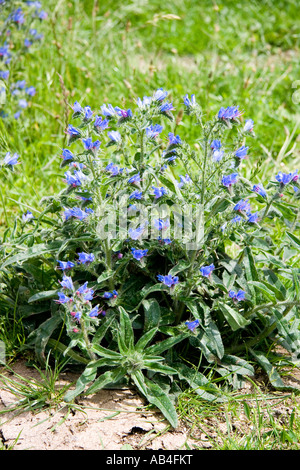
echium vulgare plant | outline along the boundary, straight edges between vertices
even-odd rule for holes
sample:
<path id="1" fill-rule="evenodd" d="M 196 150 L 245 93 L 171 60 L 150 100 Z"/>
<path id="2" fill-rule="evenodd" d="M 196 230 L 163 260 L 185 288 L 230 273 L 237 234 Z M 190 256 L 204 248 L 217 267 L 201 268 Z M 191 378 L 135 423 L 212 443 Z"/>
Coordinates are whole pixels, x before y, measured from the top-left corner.
<path id="1" fill-rule="evenodd" d="M 104 104 L 97 111 L 76 101 L 73 105 L 72 123 L 66 130 L 68 137 L 67 146 L 61 150 L 64 187 L 60 194 L 43 198 L 44 210 L 37 216 L 23 214 L 20 233 L 10 246 L 5 240 L 2 269 L 7 279 L 15 273 L 28 280 L 29 300 L 35 320 L 35 329 L 30 335 L 30 340 L 41 358 L 46 344 L 87 365 L 74 388 L 65 396 L 68 402 L 81 393 L 91 394 L 103 387 L 132 383 L 147 400 L 158 407 L 173 426 L 178 425 L 174 401 L 183 384 L 188 384 L 205 400 L 222 400 L 221 390 L 209 379 L 217 377 L 238 388 L 247 376 L 253 376 L 255 363 L 268 373 L 273 386 L 280 388 L 285 386 L 273 363 L 282 364 L 278 355 L 270 352 L 274 343 L 283 346 L 289 354 L 289 362 L 299 364 L 299 269 L 294 266 L 299 256 L 300 241 L 298 237 L 299 187 L 298 172 L 277 173 L 271 182 L 251 181 L 244 176 L 245 161 L 252 154 L 246 140 L 255 138 L 253 119 L 244 119 L 238 106 L 222 107 L 210 120 L 204 121 L 201 108 L 194 95 L 183 97 L 186 118 L 191 120 L 199 133 L 195 143 L 189 144 L 177 131 L 178 123 L 173 114 L 174 108 L 167 91 L 158 88 L 150 97 L 137 98 L 135 110 Z"/>

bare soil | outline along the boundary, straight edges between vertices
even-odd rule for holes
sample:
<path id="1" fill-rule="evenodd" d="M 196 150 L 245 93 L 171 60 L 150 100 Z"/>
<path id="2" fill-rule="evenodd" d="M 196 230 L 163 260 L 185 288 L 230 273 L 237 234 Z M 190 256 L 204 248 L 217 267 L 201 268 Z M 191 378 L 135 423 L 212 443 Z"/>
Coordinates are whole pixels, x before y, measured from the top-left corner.
<path id="1" fill-rule="evenodd" d="M 78 399 L 75 407 L 67 407 L 60 403 L 55 407 L 51 407 L 37 411 L 27 411 L 20 413 L 8 410 L 20 399 L 0 381 L 0 448 L 12 448 L 16 450 L 120 450 L 124 449 L 143 450 L 179 450 L 208 448 L 212 447 L 209 435 L 213 438 L 219 434 L 226 431 L 226 420 L 220 415 L 216 416 L 213 424 L 211 417 L 198 429 L 183 422 L 176 430 L 171 428 L 159 412 L 149 410 L 141 398 L 135 391 L 130 389 L 112 390 L 102 390 L 93 395 Z M 16 361 L 12 368 L 19 382 L 19 376 L 41 380 L 41 376 L 36 369 L 27 367 L 25 361 Z M 282 418 L 290 415 L 294 404 L 284 401 L 279 403 L 272 411 Z M 56 386 L 61 387 L 67 384 L 75 383 L 78 375 L 68 372 L 62 374 Z M 285 377 L 286 385 L 292 385 L 300 389 L 300 369 L 295 369 L 290 376 Z M 237 420 L 236 427 L 242 433 L 247 433 L 247 421 L 244 415 L 240 415 Z M 13 373 L 7 372 L 3 367 L 0 373 L 10 378 L 16 377 Z M 250 383 L 243 392 L 250 394 L 252 390 Z M 262 378 L 261 385 L 265 386 Z"/>

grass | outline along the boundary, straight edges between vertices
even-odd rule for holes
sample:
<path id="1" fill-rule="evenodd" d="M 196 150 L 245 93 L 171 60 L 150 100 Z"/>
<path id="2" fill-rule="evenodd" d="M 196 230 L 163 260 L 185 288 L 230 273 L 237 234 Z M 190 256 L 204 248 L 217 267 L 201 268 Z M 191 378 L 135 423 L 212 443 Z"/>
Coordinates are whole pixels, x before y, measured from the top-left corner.
<path id="1" fill-rule="evenodd" d="M 298 13 L 299 1 L 268 0 L 243 2 L 219 0 L 167 0 L 162 4 L 157 0 L 106 1 L 88 0 L 48 0 L 44 5 L 50 16 L 39 28 L 46 38 L 43 46 L 20 58 L 19 71 L 28 83 L 36 87 L 37 92 L 23 120 L 7 122 L 0 121 L 1 152 L 11 151 L 20 153 L 22 163 L 13 174 L 2 176 L 0 196 L 0 232 L 12 226 L 15 219 L 28 209 L 35 213 L 40 211 L 39 202 L 44 195 L 53 194 L 64 186 L 59 168 L 59 155 L 66 142 L 64 131 L 70 116 L 70 105 L 76 100 L 97 110 L 104 102 L 131 107 L 138 96 L 149 95 L 157 88 L 162 87 L 170 92 L 178 114 L 182 108 L 182 97 L 187 93 L 195 93 L 205 115 L 212 115 L 223 105 L 239 104 L 245 111 L 244 118 L 254 118 L 256 138 L 251 143 L 250 159 L 245 162 L 245 176 L 249 177 L 255 167 L 260 167 L 256 181 L 269 179 L 279 170 L 300 168 L 299 140 L 300 116 L 299 110 L 300 42 Z M 293 396 L 288 398 L 288 412 L 283 418 L 273 413 L 280 400 L 285 399 L 263 394 L 258 390 L 256 395 L 234 396 L 224 405 L 209 405 L 200 401 L 191 390 L 182 395 L 178 405 L 181 418 L 190 428 L 191 436 L 200 434 L 213 449 L 298 449 L 300 439 L 299 404 Z M 42 384 L 10 384 L 21 397 L 22 406 L 41 406 L 61 400 L 61 396 L 53 395 L 56 374 L 43 377 Z M 12 307 L 9 318 L 0 318 L 0 338 L 4 339 L 13 358 L 22 350 L 26 335 L 21 321 L 14 321 Z M 197 139 L 197 129 L 185 119 L 179 123 L 177 130 L 184 139 Z M 221 429 L 214 426 L 216 419 L 222 424 Z"/>

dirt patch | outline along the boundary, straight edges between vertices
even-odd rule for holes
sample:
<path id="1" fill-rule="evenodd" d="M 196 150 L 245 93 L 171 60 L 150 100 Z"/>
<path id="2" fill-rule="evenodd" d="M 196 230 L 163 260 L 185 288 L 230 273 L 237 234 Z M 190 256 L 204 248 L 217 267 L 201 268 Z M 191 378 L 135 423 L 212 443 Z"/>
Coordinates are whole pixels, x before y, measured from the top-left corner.
<path id="1" fill-rule="evenodd" d="M 225 416 L 218 412 L 214 417 L 210 416 L 202 419 L 201 424 L 197 416 L 191 422 L 185 421 L 175 430 L 171 429 L 160 413 L 149 410 L 141 398 L 135 391 L 130 389 L 114 390 L 102 390 L 91 396 L 77 399 L 75 406 L 64 406 L 61 402 L 55 407 L 39 410 L 28 410 L 21 413 L 14 411 L 8 411 L 20 398 L 0 382 L 0 448 L 12 448 L 16 450 L 119 450 L 123 449 L 146 450 L 163 450 L 208 449 L 213 447 L 212 442 L 222 438 L 228 431 Z M 25 361 L 19 361 L 12 367 L 14 374 L 4 370 L 0 371 L 4 375 L 11 379 L 16 377 L 16 381 L 20 381 L 20 377 L 41 381 L 40 373 L 35 369 L 27 367 Z M 271 410 L 278 421 L 287 421 L 296 403 L 277 402 Z M 231 422 L 235 432 L 245 435 L 249 430 L 250 423 L 244 413 L 239 413 Z M 285 384 L 300 388 L 300 370 L 296 369 L 285 377 Z M 57 384 L 58 389 L 76 381 L 78 375 L 68 372 L 62 374 Z M 253 391 L 250 383 L 242 392 L 250 395 Z M 263 376 L 257 379 L 264 388 L 265 384 Z"/>

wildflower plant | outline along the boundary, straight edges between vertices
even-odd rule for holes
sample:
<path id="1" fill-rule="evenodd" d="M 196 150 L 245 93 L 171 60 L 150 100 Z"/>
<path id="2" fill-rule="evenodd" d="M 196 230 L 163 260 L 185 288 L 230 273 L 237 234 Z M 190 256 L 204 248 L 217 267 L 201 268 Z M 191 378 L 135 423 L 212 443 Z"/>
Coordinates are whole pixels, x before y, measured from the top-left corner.
<path id="1" fill-rule="evenodd" d="M 298 236 L 299 191 L 298 170 L 285 174 L 279 172 L 270 182 L 251 181 L 244 177 L 244 162 L 251 158 L 251 139 L 255 138 L 253 120 L 245 118 L 238 106 L 223 107 L 209 120 L 205 121 L 201 107 L 194 96 L 185 95 L 182 102 L 187 119 L 198 128 L 197 142 L 188 143 L 177 129 L 174 115 L 175 107 L 166 90 L 158 89 L 152 95 L 137 99 L 135 106 L 127 109 L 105 103 L 98 110 L 79 102 L 72 103 L 72 121 L 67 128 L 67 147 L 60 149 L 62 190 L 58 195 L 43 197 L 44 210 L 36 220 L 27 215 L 31 227 L 22 225 L 17 244 L 3 246 L 3 277 L 22 271 L 30 284 L 31 294 L 29 301 L 40 321 L 31 332 L 29 342 L 42 360 L 46 344 L 58 348 L 86 366 L 75 388 L 64 397 L 68 402 L 81 393 L 93 393 L 102 387 L 131 382 L 149 402 L 159 407 L 173 426 L 178 425 L 174 403 L 177 393 L 184 384 L 193 388 L 204 400 L 222 400 L 221 390 L 210 382 L 204 371 L 209 371 L 238 389 L 248 376 L 254 376 L 254 363 L 266 369 L 273 387 L 284 388 L 283 383 L 268 354 L 273 342 L 280 344 L 290 353 L 290 362 L 299 363 L 299 271 L 294 264 L 299 255 L 300 243 Z M 278 241 L 277 223 L 284 227 L 285 237 Z M 38 288 L 40 276 L 45 290 Z M 19 252 L 20 243 L 28 247 Z"/>

